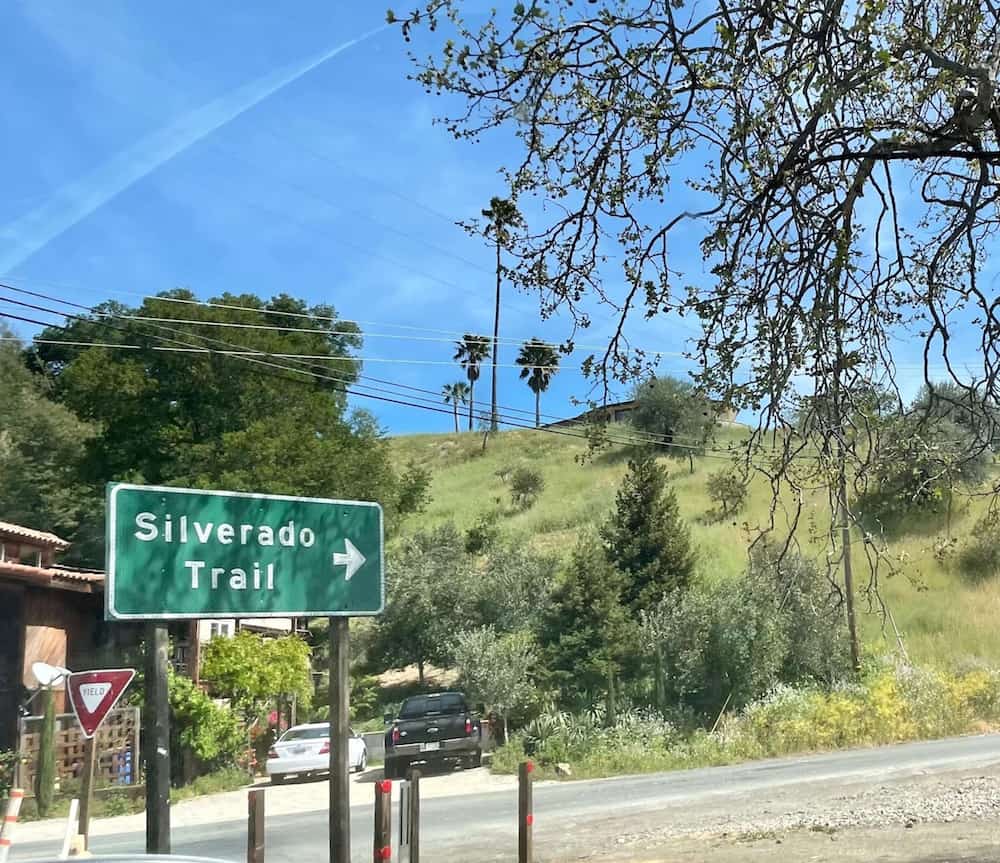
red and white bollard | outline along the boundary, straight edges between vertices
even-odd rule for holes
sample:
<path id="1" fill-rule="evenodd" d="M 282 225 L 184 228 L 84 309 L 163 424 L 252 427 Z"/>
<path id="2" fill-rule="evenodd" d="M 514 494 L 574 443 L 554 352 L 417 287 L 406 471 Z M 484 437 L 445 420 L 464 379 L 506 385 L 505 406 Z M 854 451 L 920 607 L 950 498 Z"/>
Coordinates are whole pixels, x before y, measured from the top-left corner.
<path id="1" fill-rule="evenodd" d="M 0 863 L 7 862 L 20 809 L 24 796 L 24 791 L 20 789 L 11 789 L 6 812 L 0 832 Z"/>
<path id="2" fill-rule="evenodd" d="M 392 783 L 389 779 L 375 782 L 374 837 L 374 853 L 373 858 L 376 863 L 391 860 L 392 853 L 391 844 L 391 797 Z"/>

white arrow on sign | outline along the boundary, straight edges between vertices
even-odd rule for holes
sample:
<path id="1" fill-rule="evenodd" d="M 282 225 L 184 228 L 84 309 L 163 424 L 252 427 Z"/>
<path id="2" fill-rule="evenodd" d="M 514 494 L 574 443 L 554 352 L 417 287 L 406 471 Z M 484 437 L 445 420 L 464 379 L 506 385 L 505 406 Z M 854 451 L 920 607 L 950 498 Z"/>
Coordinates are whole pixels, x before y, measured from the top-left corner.
<path id="1" fill-rule="evenodd" d="M 345 577 L 348 582 L 353 576 L 363 565 L 366 561 L 365 557 L 354 545 L 349 539 L 345 538 L 344 542 L 345 546 L 345 553 L 334 552 L 333 557 L 333 565 L 338 567 L 342 565 L 346 567 Z"/>

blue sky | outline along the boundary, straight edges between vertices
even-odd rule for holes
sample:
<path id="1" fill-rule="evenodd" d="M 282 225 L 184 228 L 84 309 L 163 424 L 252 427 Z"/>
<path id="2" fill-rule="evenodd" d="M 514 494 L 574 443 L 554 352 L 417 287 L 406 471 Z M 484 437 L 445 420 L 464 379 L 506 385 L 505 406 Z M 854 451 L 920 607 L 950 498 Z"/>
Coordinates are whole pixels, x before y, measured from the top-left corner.
<path id="1" fill-rule="evenodd" d="M 412 69 L 399 31 L 385 27 L 381 3 L 297 3 L 291 12 L 258 0 L 241 4 L 26 1 L 0 5 L 0 45 L 7 61 L 0 73 L 5 133 L 0 172 L 0 280 L 90 305 L 111 298 L 137 304 L 140 296 L 183 285 L 204 298 L 227 291 L 270 295 L 283 292 L 334 305 L 343 317 L 363 320 L 366 332 L 408 334 L 422 339 L 366 338 L 366 374 L 436 391 L 461 376 L 445 334 L 432 332 L 490 331 L 492 319 L 492 252 L 453 223 L 476 216 L 492 195 L 504 192 L 496 169 L 517 159 L 520 145 L 505 130 L 476 145 L 456 141 L 432 121 L 447 105 L 405 78 Z M 534 298 L 506 293 L 501 325 L 502 337 L 564 339 L 571 329 L 565 318 L 541 323 Z M 628 331 L 634 343 L 654 351 L 679 352 L 694 329 L 689 322 L 635 317 Z M 573 399 L 587 399 L 591 387 L 574 368 L 587 352 L 566 359 L 542 405 L 546 414 L 563 416 L 577 412 Z M 391 433 L 448 429 L 449 417 L 359 398 Z M 672 263 L 691 283 L 705 276 L 696 245 L 702 231 L 694 224 L 672 235 Z M 513 368 L 503 368 L 499 401 L 530 412 L 534 399 Z M 600 345 L 609 331 L 607 309 L 577 342 Z M 689 364 L 670 355 L 661 362 L 662 371 L 681 375 Z M 915 392 L 918 372 L 904 369 L 905 390 Z M 899 345 L 899 360 L 915 362 L 915 347 Z M 500 362 L 513 363 L 517 347 L 504 345 Z M 419 54 L 429 49 L 420 29 L 413 45 Z M 34 328 L 16 323 L 17 333 L 30 336 Z"/>
<path id="2" fill-rule="evenodd" d="M 0 164 L 0 277 L 18 286 L 89 304 L 112 298 L 136 304 L 140 296 L 183 285 L 204 298 L 228 291 L 251 291 L 265 296 L 284 291 L 314 302 L 331 302 L 342 316 L 371 322 L 364 330 L 434 337 L 437 333 L 398 329 L 399 325 L 449 331 L 490 331 L 492 318 L 492 252 L 453 223 L 476 216 L 492 195 L 503 192 L 496 169 L 518 153 L 513 140 L 499 135 L 477 146 L 455 141 L 431 121 L 444 105 L 405 77 L 411 69 L 399 31 L 385 28 L 381 4 L 299 3 L 290 15 L 276 4 L 150 4 L 54 1 L 5 3 L 0 9 L 0 44 L 7 60 L 0 75 L 0 104 L 4 104 L 5 157 Z M 366 362 L 365 373 L 434 390 L 461 376 L 448 342 L 368 337 L 363 354 L 394 362 Z M 511 294 L 504 300 L 502 337 L 563 339 L 570 331 L 569 320 L 540 321 L 532 297 Z M 393 433 L 448 429 L 449 417 L 356 398 Z M 590 387 L 573 368 L 585 354 L 567 359 L 542 407 L 554 416 L 576 413 L 572 398 L 586 398 Z M 645 347 L 679 352 L 685 328 L 658 322 L 632 334 Z M 512 367 L 501 371 L 500 402 L 528 410 L 534 399 Z M 606 329 L 599 324 L 577 341 L 598 344 Z M 513 363 L 517 347 L 503 346 L 501 362 Z M 26 337 L 36 328 L 14 323 L 15 332 Z M 682 360 L 669 360 L 667 370 L 685 368 Z"/>

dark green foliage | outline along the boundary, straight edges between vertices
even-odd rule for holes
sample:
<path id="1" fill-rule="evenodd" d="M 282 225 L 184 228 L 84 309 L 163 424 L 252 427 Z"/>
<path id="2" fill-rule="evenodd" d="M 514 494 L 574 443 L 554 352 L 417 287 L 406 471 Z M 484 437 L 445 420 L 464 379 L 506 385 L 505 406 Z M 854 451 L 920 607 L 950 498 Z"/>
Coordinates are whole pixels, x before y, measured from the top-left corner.
<path id="1" fill-rule="evenodd" d="M 675 493 L 669 485 L 666 471 L 650 453 L 644 453 L 629 462 L 628 470 L 617 493 L 615 510 L 601 530 L 601 536 L 606 544 L 608 559 L 624 574 L 622 602 L 635 613 L 644 608 L 650 608 L 669 593 L 686 588 L 694 570 L 695 555 L 691 545 L 689 529 L 681 519 Z"/>
<path id="2" fill-rule="evenodd" d="M 679 456 L 685 456 L 702 451 L 715 425 L 715 411 L 710 402 L 696 391 L 691 383 L 667 376 L 649 379 L 638 386 L 633 396 L 638 405 L 631 415 L 632 422 L 636 429 L 656 438 L 651 443 Z"/>
<path id="3" fill-rule="evenodd" d="M 49 383 L 26 368 L 16 343 L 0 341 L 0 512 L 5 520 L 58 534 L 74 543 L 66 562 L 97 564 L 102 562 L 103 528 L 100 491 L 80 479 L 88 445 L 97 431 L 93 425 L 78 420 L 71 411 L 51 398 L 52 388 Z M 0 324 L 0 336 L 8 336 L 10 332 Z"/>
<path id="4" fill-rule="evenodd" d="M 958 555 L 958 563 L 963 576 L 972 581 L 981 581 L 1000 575 L 1000 510 L 991 508 L 975 523 Z"/>
<path id="5" fill-rule="evenodd" d="M 364 721 L 377 717 L 381 692 L 378 678 L 369 675 L 351 674 L 350 704 L 351 718 L 356 721 Z M 327 709 L 324 717 L 328 716 L 329 692 L 327 692 Z"/>
<path id="6" fill-rule="evenodd" d="M 719 507 L 718 517 L 724 518 L 737 513 L 745 506 L 748 491 L 745 477 L 736 468 L 728 468 L 709 474 L 706 485 L 709 499 Z"/>
<path id="7" fill-rule="evenodd" d="M 400 474 L 396 493 L 395 510 L 401 515 L 423 512 L 431 499 L 430 488 L 432 478 L 430 471 L 411 460 L 404 471 Z"/>
<path id="8" fill-rule="evenodd" d="M 609 679 L 614 679 L 629 651 L 631 626 L 627 623 L 625 610 L 619 602 L 624 585 L 622 574 L 609 562 L 597 538 L 584 536 L 575 547 L 554 591 L 551 604 L 541 621 L 540 634 L 548 680 L 557 690 L 563 703 L 576 708 L 590 707 L 597 697 L 608 693 Z"/>
<path id="9" fill-rule="evenodd" d="M 535 502 L 544 489 L 545 483 L 541 472 L 525 466 L 518 466 L 510 476 L 510 488 L 511 500 L 514 507 L 522 510 L 529 509 Z"/>
<path id="10" fill-rule="evenodd" d="M 44 688 L 39 695 L 43 705 L 42 714 L 42 721 L 39 738 L 38 759 L 35 776 L 35 798 L 38 815 L 43 818 L 47 817 L 52 806 L 55 789 L 56 772 L 55 765 L 55 713 L 54 692 L 49 688 Z"/>
<path id="11" fill-rule="evenodd" d="M 470 591 L 471 565 L 465 551 L 465 540 L 453 525 L 449 524 L 428 531 L 421 531 L 400 541 L 387 556 L 386 612 L 378 618 L 368 657 L 374 668 L 403 668 L 412 664 L 417 665 L 422 683 L 426 663 L 445 664 L 450 660 L 449 647 L 456 632 L 463 628 L 468 612 L 466 605 Z"/>
<path id="12" fill-rule="evenodd" d="M 310 402 L 321 426 L 326 415 L 339 417 L 346 403 L 345 384 L 355 381 L 359 367 L 349 354 L 362 344 L 355 325 L 338 320 L 331 306 L 309 306 L 284 294 L 265 301 L 255 296 L 223 294 L 210 302 L 241 309 L 221 308 L 149 298 L 136 310 L 111 302 L 98 307 L 104 313 L 307 329 L 314 332 L 281 332 L 270 329 L 224 329 L 201 325 L 171 324 L 172 332 L 140 321 L 89 319 L 67 323 L 69 331 L 44 332 L 48 338 L 144 345 L 139 351 L 118 351 L 101 348 L 71 349 L 53 345 L 39 346 L 39 358 L 45 370 L 55 378 L 58 397 L 80 417 L 102 424 L 102 434 L 89 440 L 91 479 L 102 483 L 110 478 L 140 477 L 149 483 L 173 481 L 186 473 L 189 448 L 210 444 L 217 448 L 225 435 L 251 428 L 254 424 L 298 409 L 305 394 L 323 395 L 319 402 Z M 218 354 L 176 353 L 151 348 L 179 343 L 223 349 L 246 349 L 263 352 L 319 355 L 332 358 L 312 367 L 281 360 L 281 364 L 304 369 L 301 374 Z M 191 291 L 175 290 L 162 296 L 194 301 Z M 314 315 L 308 318 L 263 314 L 265 310 Z M 175 340 L 162 343 L 154 335 Z M 226 342 L 220 345 L 202 337 Z"/>

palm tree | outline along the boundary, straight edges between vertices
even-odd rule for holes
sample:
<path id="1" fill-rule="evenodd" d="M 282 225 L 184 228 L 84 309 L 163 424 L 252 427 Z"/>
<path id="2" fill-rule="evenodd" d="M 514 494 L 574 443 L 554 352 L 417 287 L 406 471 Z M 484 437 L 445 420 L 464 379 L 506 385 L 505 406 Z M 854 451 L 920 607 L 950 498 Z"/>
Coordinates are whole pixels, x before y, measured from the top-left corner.
<path id="1" fill-rule="evenodd" d="M 526 379 L 529 387 L 535 395 L 536 419 L 536 428 L 540 426 L 540 394 L 548 389 L 552 377 L 558 369 L 559 355 L 551 345 L 534 338 L 522 345 L 516 363 L 521 366 L 520 379 Z"/>
<path id="2" fill-rule="evenodd" d="M 484 236 L 493 238 L 496 255 L 496 269 L 495 310 L 493 334 L 492 363 L 491 430 L 496 432 L 498 428 L 497 391 L 497 376 L 499 321 L 502 277 L 503 269 L 501 257 L 501 250 L 510 243 L 509 227 L 520 227 L 523 223 L 522 217 L 512 201 L 495 196 L 491 199 L 489 208 L 481 211 L 483 216 L 489 220 L 484 232 Z"/>
<path id="3" fill-rule="evenodd" d="M 468 425 L 470 432 L 473 428 L 474 392 L 474 385 L 480 374 L 481 362 L 489 356 L 490 340 L 487 336 L 466 333 L 461 340 L 456 343 L 456 352 L 454 356 L 465 370 L 469 385 L 468 406 Z"/>
<path id="4" fill-rule="evenodd" d="M 452 405 L 454 414 L 455 434 L 459 434 L 459 422 L 458 409 L 460 404 L 464 404 L 469 400 L 470 392 L 470 388 L 468 384 L 463 381 L 459 381 L 452 384 L 447 384 L 443 387 L 442 394 L 444 402 Z"/>

